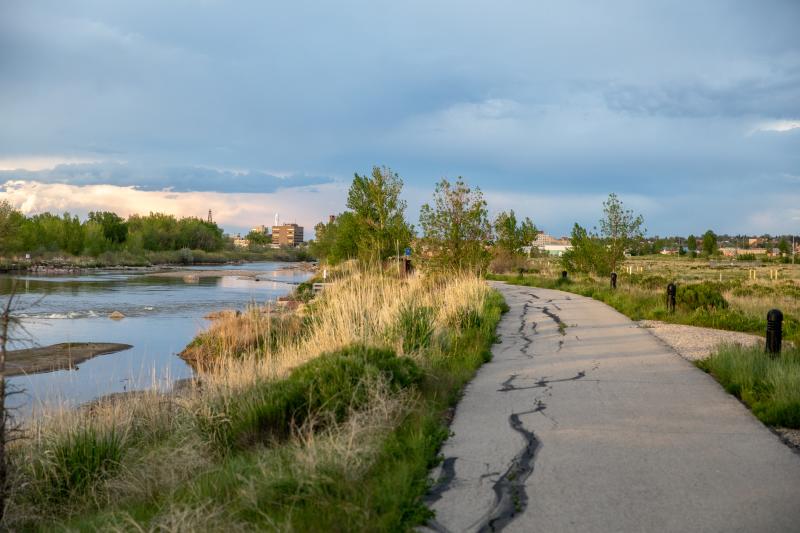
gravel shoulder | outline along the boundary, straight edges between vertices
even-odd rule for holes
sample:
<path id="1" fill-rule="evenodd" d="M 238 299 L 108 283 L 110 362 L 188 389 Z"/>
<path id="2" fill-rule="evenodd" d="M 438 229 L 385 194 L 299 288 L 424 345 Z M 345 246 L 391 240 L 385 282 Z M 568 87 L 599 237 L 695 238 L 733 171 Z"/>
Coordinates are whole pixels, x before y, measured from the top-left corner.
<path id="1" fill-rule="evenodd" d="M 754 346 L 764 342 L 764 338 L 752 334 L 701 327 L 667 323 L 650 320 L 642 320 L 637 323 L 667 344 L 683 357 L 689 360 L 694 361 L 708 357 L 720 344 L 739 344 L 743 346 Z"/>
<path id="2" fill-rule="evenodd" d="M 672 348 L 680 355 L 691 362 L 709 357 L 720 344 L 739 344 L 743 346 L 758 346 L 765 342 L 763 338 L 759 336 L 745 333 L 692 326 L 666 323 L 658 321 L 644 320 L 637 322 L 641 327 L 646 329 L 659 339 Z M 772 428 L 788 446 L 800 451 L 800 430 L 781 428 Z"/>

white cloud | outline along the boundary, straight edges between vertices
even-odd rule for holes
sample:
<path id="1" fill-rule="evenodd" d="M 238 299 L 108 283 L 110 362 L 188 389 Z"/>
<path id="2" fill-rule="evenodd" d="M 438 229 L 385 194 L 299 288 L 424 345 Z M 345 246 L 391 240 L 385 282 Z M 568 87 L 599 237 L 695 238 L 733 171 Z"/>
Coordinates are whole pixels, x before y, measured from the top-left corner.
<path id="1" fill-rule="evenodd" d="M 306 228 L 310 237 L 315 224 L 326 219 L 328 215 L 340 212 L 345 202 L 346 186 L 336 183 L 282 190 L 271 193 L 232 193 L 198 192 L 147 191 L 112 185 L 98 185 L 78 186 L 66 184 L 50 184 L 28 181 L 8 181 L 0 186 L 0 200 L 7 200 L 27 215 L 48 211 L 58 213 L 66 211 L 83 215 L 93 210 L 111 210 L 123 216 L 137 213 L 160 212 L 181 216 L 192 216 L 205 217 L 210 208 L 213 213 L 214 219 L 229 232 L 242 231 L 259 224 L 271 225 L 275 212 L 279 212 L 282 220 L 288 222 L 296 222 Z"/>
<path id="2" fill-rule="evenodd" d="M 778 120 L 774 121 L 763 122 L 757 125 L 751 132 L 752 133 L 760 131 L 769 132 L 769 131 L 776 132 L 786 132 L 800 128 L 800 120 Z"/>

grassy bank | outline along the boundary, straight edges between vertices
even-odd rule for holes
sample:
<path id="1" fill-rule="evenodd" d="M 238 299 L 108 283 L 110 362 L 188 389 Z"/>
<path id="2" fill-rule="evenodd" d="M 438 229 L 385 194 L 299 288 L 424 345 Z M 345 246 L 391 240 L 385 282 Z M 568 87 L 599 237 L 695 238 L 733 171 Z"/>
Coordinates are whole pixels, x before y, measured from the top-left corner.
<path id="1" fill-rule="evenodd" d="M 800 429 L 800 348 L 785 347 L 780 357 L 772 358 L 760 348 L 746 348 L 739 346 L 725 346 L 709 358 L 698 362 L 698 366 L 713 375 L 727 391 L 742 400 L 762 422 L 768 425 Z"/>
<path id="2" fill-rule="evenodd" d="M 605 303 L 634 320 L 659 320 L 672 323 L 706 327 L 764 335 L 766 328 L 766 310 L 772 307 L 781 307 L 784 311 L 784 339 L 800 341 L 800 324 L 797 303 L 800 298 L 800 285 L 791 280 L 784 281 L 771 286 L 748 283 L 736 279 L 722 282 L 706 281 L 688 281 L 678 284 L 676 312 L 671 313 L 667 309 L 665 287 L 672 279 L 656 274 L 637 274 L 620 276 L 617 289 L 611 289 L 609 281 L 582 275 L 571 275 L 567 280 L 554 275 L 526 274 L 520 275 L 488 275 L 489 279 L 501 280 L 513 284 L 562 290 L 593 298 Z"/>
<path id="3" fill-rule="evenodd" d="M 500 296 L 474 277 L 414 277 L 406 280 L 355 271 L 339 279 L 314 300 L 292 313 L 254 308 L 240 315 L 225 314 L 188 348 L 202 369 L 199 385 L 180 395 L 168 396 L 152 393 L 93 405 L 91 409 L 55 411 L 31 424 L 27 438 L 11 448 L 14 490 L 5 519 L 7 528 L 35 530 L 71 529 L 166 530 L 274 530 L 403 531 L 423 522 L 429 514 L 421 502 L 438 448 L 448 434 L 445 414 L 476 369 L 489 358 L 495 327 L 505 306 Z"/>
<path id="4" fill-rule="evenodd" d="M 106 252 L 97 256 L 73 256 L 60 253 L 45 253 L 32 256 L 30 260 L 6 258 L 0 258 L 0 271 L 26 270 L 32 267 L 40 266 L 58 269 L 73 269 L 115 267 L 141 267 L 159 265 L 220 264 L 243 261 L 305 261 L 311 259 L 305 250 L 294 248 L 283 248 L 281 249 L 268 249 L 261 251 L 237 250 L 225 250 L 217 252 L 208 252 L 197 250 L 143 251 L 139 253 L 132 253 L 127 251 L 115 252 Z"/>

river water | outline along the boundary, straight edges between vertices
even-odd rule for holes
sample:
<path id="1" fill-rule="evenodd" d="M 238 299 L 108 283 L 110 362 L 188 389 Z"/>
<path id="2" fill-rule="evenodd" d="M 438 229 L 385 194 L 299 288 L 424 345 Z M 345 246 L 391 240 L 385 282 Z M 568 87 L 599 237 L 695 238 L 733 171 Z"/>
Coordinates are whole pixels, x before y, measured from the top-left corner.
<path id="1" fill-rule="evenodd" d="M 6 382 L 23 393 L 10 397 L 9 403 L 23 415 L 44 405 L 78 405 L 102 395 L 152 387 L 168 388 L 173 381 L 193 376 L 192 368 L 177 355 L 208 322 L 204 317 L 212 311 L 226 309 L 243 309 L 250 303 L 264 304 L 290 292 L 296 284 L 309 278 L 310 273 L 291 268 L 291 263 L 266 262 L 223 266 L 191 267 L 192 270 L 231 270 L 231 276 L 172 278 L 152 276 L 153 272 L 131 271 L 97 271 L 87 274 L 63 276 L 0 276 L 0 302 L 4 302 L 14 278 L 20 295 L 18 316 L 24 329 L 18 329 L 11 349 L 50 345 L 65 342 L 112 342 L 134 345 L 129 350 L 96 357 L 78 365 L 76 369 L 10 377 Z M 235 275 L 238 270 L 256 271 L 271 281 L 257 281 Z M 121 320 L 111 320 L 108 315 L 117 310 L 126 316 Z"/>

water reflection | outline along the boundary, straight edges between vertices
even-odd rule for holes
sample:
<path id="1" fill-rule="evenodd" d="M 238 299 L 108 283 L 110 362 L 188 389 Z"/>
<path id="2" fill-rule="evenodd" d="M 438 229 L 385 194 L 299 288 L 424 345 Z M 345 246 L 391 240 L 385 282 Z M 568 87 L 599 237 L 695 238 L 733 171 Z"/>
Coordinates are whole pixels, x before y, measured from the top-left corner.
<path id="1" fill-rule="evenodd" d="M 11 385 L 25 389 L 25 394 L 13 396 L 10 403 L 26 412 L 40 402 L 76 404 L 88 401 L 100 395 L 144 388 L 154 385 L 166 387 L 175 380 L 192 376 L 192 369 L 176 355 L 207 322 L 203 317 L 212 311 L 223 309 L 243 309 L 251 302 L 264 303 L 290 292 L 294 284 L 308 279 L 309 273 L 287 268 L 293 265 L 280 263 L 254 263 L 221 267 L 195 267 L 190 270 L 248 270 L 248 277 L 234 275 L 207 277 L 201 274 L 191 278 L 154 276 L 151 272 L 96 272 L 86 275 L 54 276 L 16 276 L 16 286 L 20 299 L 22 324 L 39 346 L 64 342 L 116 342 L 134 345 L 131 350 L 100 356 L 80 364 L 77 370 L 64 370 L 41 374 L 11 377 L 7 380 Z M 9 294 L 13 277 L 4 275 L 0 280 L 0 296 Z M 107 317 L 115 310 L 126 317 L 118 322 Z M 263 273 L 261 277 L 279 281 L 258 281 L 252 277 L 252 271 Z M 25 347 L 18 343 L 11 348 Z"/>

